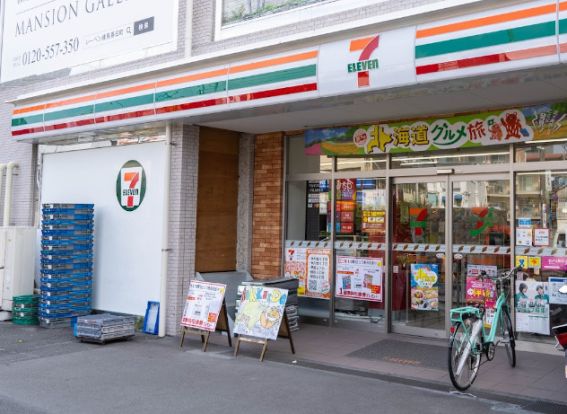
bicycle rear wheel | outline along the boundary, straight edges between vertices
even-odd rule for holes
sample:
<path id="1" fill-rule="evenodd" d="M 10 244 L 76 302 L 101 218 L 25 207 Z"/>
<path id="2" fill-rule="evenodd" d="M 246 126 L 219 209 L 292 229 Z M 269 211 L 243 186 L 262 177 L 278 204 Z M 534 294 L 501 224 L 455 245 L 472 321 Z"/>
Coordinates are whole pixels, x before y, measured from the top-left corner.
<path id="1" fill-rule="evenodd" d="M 500 316 L 499 327 L 498 329 L 501 337 L 500 341 L 504 344 L 506 351 L 509 363 L 511 367 L 515 367 L 516 365 L 515 340 L 514 333 L 510 316 L 507 308 L 503 308 Z"/>
<path id="2" fill-rule="evenodd" d="M 458 368 L 461 358 L 465 357 L 465 351 L 467 347 L 467 343 L 472 340 L 465 332 L 464 326 L 460 323 L 457 323 L 453 334 L 450 339 L 448 357 L 449 373 L 451 381 L 457 390 L 463 391 L 469 388 L 476 378 L 480 364 L 481 358 L 481 353 L 476 349 L 469 350 L 460 373 L 458 372 Z M 480 338 L 476 338 L 475 343 L 475 348 L 480 346 L 479 342 Z"/>

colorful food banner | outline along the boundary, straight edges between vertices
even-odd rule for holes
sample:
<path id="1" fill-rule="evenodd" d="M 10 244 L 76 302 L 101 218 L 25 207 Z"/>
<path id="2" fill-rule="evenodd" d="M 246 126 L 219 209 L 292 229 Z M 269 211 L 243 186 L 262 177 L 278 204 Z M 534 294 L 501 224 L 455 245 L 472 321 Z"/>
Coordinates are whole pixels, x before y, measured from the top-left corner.
<path id="1" fill-rule="evenodd" d="M 514 299 L 515 300 L 516 330 L 519 332 L 525 332 L 536 333 L 546 335 L 550 335 L 549 308 L 549 291 L 547 282 L 533 281 L 516 281 L 516 287 Z"/>
<path id="2" fill-rule="evenodd" d="M 216 326 L 223 302 L 226 289 L 226 284 L 204 282 L 204 281 L 191 280 L 181 321 L 182 326 L 215 332 Z"/>
<path id="3" fill-rule="evenodd" d="M 567 102 L 488 112 L 443 118 L 432 118 L 402 122 L 332 128 L 311 129 L 305 132 L 305 154 L 310 155 L 323 155 L 340 156 L 391 153 L 407 153 L 460 148 L 475 148 L 487 146 L 561 138 L 567 136 Z"/>
<path id="4" fill-rule="evenodd" d="M 438 264 L 411 264 L 411 309 L 423 311 L 439 311 L 439 306 L 438 281 L 439 269 Z"/>
<path id="5" fill-rule="evenodd" d="M 332 250 L 328 249 L 313 249 L 289 247 L 285 249 L 285 256 L 284 273 L 285 277 L 298 279 L 298 296 L 330 299 L 331 295 L 331 272 L 330 265 L 332 254 Z"/>
<path id="6" fill-rule="evenodd" d="M 288 293 L 288 289 L 269 288 L 261 286 L 244 286 L 237 313 L 235 318 L 234 333 L 244 335 L 273 340 L 277 339 L 279 329 L 283 319 Z"/>
<path id="7" fill-rule="evenodd" d="M 383 284 L 383 263 L 381 258 L 369 258 L 342 256 L 337 256 L 336 265 L 336 277 L 335 296 L 338 297 L 378 302 L 382 302 Z"/>

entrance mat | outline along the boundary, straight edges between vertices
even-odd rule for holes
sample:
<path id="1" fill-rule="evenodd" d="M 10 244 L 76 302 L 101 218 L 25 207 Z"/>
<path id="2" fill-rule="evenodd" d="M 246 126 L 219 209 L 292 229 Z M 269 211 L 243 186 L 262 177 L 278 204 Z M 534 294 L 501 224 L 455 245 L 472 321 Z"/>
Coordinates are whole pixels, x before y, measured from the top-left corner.
<path id="1" fill-rule="evenodd" d="M 362 359 L 376 361 L 383 361 L 411 366 L 433 368 L 443 370 L 447 368 L 447 347 L 388 339 L 384 339 L 348 354 L 347 356 Z"/>

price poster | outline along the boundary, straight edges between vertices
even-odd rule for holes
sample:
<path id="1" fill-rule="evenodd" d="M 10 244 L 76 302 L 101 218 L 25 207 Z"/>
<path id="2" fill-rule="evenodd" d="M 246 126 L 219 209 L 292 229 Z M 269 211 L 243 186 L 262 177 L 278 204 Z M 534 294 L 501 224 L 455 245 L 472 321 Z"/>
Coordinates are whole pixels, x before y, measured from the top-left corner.
<path id="1" fill-rule="evenodd" d="M 514 298 L 515 302 L 516 330 L 519 332 L 525 332 L 536 333 L 546 335 L 550 335 L 549 306 L 550 299 L 549 294 L 549 286 L 547 282 L 533 281 L 516 281 Z"/>
<path id="2" fill-rule="evenodd" d="M 305 291 L 303 296 L 308 297 L 327 299 L 331 299 L 331 263 L 332 251 L 329 249 L 307 249 L 306 255 L 307 259 L 307 269 Z"/>
<path id="3" fill-rule="evenodd" d="M 366 258 L 342 256 L 338 256 L 336 263 L 336 280 L 335 293 L 336 297 L 349 298 L 377 302 L 382 302 L 382 297 L 383 287 L 382 283 L 383 277 L 383 266 L 382 259 L 378 258 Z"/>
<path id="4" fill-rule="evenodd" d="M 422 311 L 438 311 L 439 309 L 438 277 L 439 273 L 439 268 L 437 264 L 411 264 L 411 309 Z"/>
<path id="5" fill-rule="evenodd" d="M 222 284 L 205 282 L 203 281 L 191 280 L 182 317 L 181 324 L 183 326 L 215 332 L 216 326 L 221 309 L 226 289 L 226 285 Z"/>
<path id="6" fill-rule="evenodd" d="M 277 339 L 279 329 L 283 319 L 288 293 L 288 289 L 269 288 L 261 286 L 244 286 L 238 310 L 235 318 L 234 329 L 234 333 L 244 335 L 273 340 Z"/>

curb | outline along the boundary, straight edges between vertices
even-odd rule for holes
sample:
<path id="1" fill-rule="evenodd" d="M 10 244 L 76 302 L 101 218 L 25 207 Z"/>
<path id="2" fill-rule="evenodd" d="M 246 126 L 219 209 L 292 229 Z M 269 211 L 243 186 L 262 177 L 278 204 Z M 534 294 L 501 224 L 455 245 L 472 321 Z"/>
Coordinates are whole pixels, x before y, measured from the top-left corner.
<path id="1" fill-rule="evenodd" d="M 427 381 L 415 378 L 394 375 L 371 371 L 362 370 L 326 364 L 308 360 L 298 360 L 294 365 L 328 372 L 332 372 L 374 379 L 401 384 L 424 389 L 450 393 L 457 395 L 469 396 L 506 403 L 518 405 L 525 410 L 529 410 L 547 414 L 565 414 L 567 411 L 567 404 L 561 402 L 541 399 L 531 399 L 518 395 L 506 393 L 493 392 L 475 389 L 474 392 L 460 392 L 454 389 L 448 384 L 443 382 L 431 380 Z M 282 362 L 289 365 L 289 362 L 277 361 L 271 360 L 274 362 Z"/>

